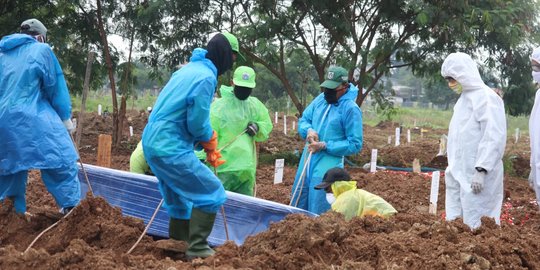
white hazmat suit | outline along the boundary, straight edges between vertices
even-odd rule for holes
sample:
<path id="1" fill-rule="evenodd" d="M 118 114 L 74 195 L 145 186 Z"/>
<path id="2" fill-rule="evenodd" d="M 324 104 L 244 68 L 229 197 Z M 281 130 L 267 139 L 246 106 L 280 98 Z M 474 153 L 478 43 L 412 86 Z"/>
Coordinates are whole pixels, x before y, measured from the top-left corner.
<path id="1" fill-rule="evenodd" d="M 506 121 L 503 101 L 495 92 L 485 85 L 479 74 L 476 64 L 469 55 L 462 53 L 452 53 L 445 60 L 441 69 L 441 76 L 454 78 L 462 86 L 462 93 L 454 107 L 454 112 L 449 126 L 448 143 L 448 166 L 446 170 L 446 219 L 451 220 L 462 217 L 465 224 L 474 229 L 481 225 L 481 217 L 486 216 L 494 218 L 499 225 L 503 196 L 503 165 L 502 160 L 506 142 Z M 470 187 L 477 172 L 476 168 L 482 168 L 487 171 L 481 192 L 474 194 Z"/>
<path id="2" fill-rule="evenodd" d="M 531 153 L 530 159 L 531 171 L 529 178 L 530 183 L 536 194 L 536 199 L 539 206 L 540 206 L 540 182 L 538 177 L 540 177 L 540 92 L 538 89 L 535 96 L 534 105 L 532 111 L 530 115 L 529 126 Z M 536 62 L 540 63 L 540 47 L 534 50 L 531 59 L 536 61 Z M 538 83 L 540 83 L 540 79 L 536 76 L 533 70 L 533 79 Z"/>

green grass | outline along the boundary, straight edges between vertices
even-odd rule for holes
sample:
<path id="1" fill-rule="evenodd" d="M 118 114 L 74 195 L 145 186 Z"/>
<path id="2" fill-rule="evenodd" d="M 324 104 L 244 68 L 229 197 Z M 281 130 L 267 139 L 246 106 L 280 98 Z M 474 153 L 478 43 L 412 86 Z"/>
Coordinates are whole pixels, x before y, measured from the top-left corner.
<path id="1" fill-rule="evenodd" d="M 109 112 L 112 112 L 112 100 L 111 95 L 99 95 L 95 92 L 93 92 L 88 95 L 86 103 L 86 112 L 98 112 L 98 105 L 101 104 L 102 106 L 102 111 L 108 108 Z M 153 107 L 157 97 L 153 96 L 146 94 L 148 95 L 141 96 L 136 99 L 128 98 L 127 103 L 127 110 L 146 110 L 147 107 Z M 82 96 L 71 96 L 73 111 L 80 111 Z M 118 98 L 118 104 L 120 107 L 120 98 Z"/>
<path id="2" fill-rule="evenodd" d="M 436 129 L 447 129 L 453 112 L 452 110 L 440 110 L 420 108 L 396 108 L 397 114 L 392 119 L 392 121 L 397 122 L 406 127 L 413 127 L 415 120 L 418 127 L 419 126 L 428 127 Z M 513 136 L 516 128 L 519 128 L 521 134 L 528 134 L 528 126 L 529 116 L 513 116 L 507 115 L 507 130 L 508 136 Z M 386 120 L 382 115 L 376 114 L 373 107 L 367 106 L 363 106 L 363 117 L 364 123 L 373 126 L 377 125 L 380 122 Z"/>

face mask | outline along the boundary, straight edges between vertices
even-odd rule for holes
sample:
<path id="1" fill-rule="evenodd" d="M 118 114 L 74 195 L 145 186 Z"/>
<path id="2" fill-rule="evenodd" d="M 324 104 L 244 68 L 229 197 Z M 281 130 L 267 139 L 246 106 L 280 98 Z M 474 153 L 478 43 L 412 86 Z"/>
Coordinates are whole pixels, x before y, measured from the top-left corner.
<path id="1" fill-rule="evenodd" d="M 246 100 L 250 95 L 252 91 L 252 88 L 243 87 L 237 86 L 235 86 L 234 89 L 234 95 L 240 100 Z"/>
<path id="2" fill-rule="evenodd" d="M 462 85 L 456 81 L 453 82 L 455 83 L 451 83 L 449 82 L 448 84 L 449 88 L 453 90 L 455 93 L 460 94 L 462 93 L 463 89 L 462 90 Z"/>
<path id="3" fill-rule="evenodd" d="M 532 74 L 533 80 L 538 83 L 540 83 L 540 72 L 536 71 L 533 71 Z"/>
<path id="4" fill-rule="evenodd" d="M 336 93 L 335 89 L 324 88 L 324 97 L 328 104 L 334 104 L 338 102 L 337 95 L 337 91 Z"/>
<path id="5" fill-rule="evenodd" d="M 334 203 L 336 199 L 333 193 L 326 193 L 326 199 L 327 201 L 330 205 Z"/>

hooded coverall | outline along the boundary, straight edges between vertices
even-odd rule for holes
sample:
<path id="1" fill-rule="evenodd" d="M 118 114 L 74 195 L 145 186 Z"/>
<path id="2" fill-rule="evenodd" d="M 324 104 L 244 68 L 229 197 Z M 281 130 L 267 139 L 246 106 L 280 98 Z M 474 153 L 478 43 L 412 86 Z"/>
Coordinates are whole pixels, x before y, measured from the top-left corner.
<path id="1" fill-rule="evenodd" d="M 499 225 L 503 197 L 503 165 L 502 158 L 504 153 L 506 141 L 506 122 L 504 106 L 502 99 L 482 81 L 476 64 L 469 55 L 462 53 L 452 53 L 445 60 L 441 68 L 441 73 L 444 78 L 451 77 L 461 84 L 463 91 L 454 107 L 454 112 L 449 126 L 448 143 L 448 166 L 445 173 L 446 193 L 446 219 L 451 220 L 462 217 L 465 224 L 472 228 L 478 228 L 481 224 L 481 217 L 486 216 L 494 218 Z M 487 170 L 483 189 L 479 194 L 474 194 L 471 188 L 471 183 L 477 167 Z"/>
<path id="2" fill-rule="evenodd" d="M 356 216 L 361 217 L 368 215 L 374 216 L 388 217 L 398 212 L 391 205 L 382 198 L 367 191 L 361 189 L 357 189 L 357 185 L 356 181 L 337 181 L 332 184 L 331 188 L 336 200 L 331 206 L 332 210 L 343 214 L 346 220 L 349 220 Z"/>
<path id="3" fill-rule="evenodd" d="M 358 94 L 358 88 L 350 83 L 349 88 L 345 94 L 339 98 L 338 103 L 334 104 L 328 104 L 324 98 L 322 93 L 318 96 L 308 105 L 298 123 L 298 131 L 301 137 L 305 140 L 309 129 L 313 129 L 318 133 L 319 141 L 326 143 L 326 149 L 320 151 L 312 154 L 311 160 L 305 174 L 303 182 L 300 177 L 307 158 L 309 154 L 307 143 L 304 149 L 296 175 L 295 180 L 291 194 L 291 198 L 292 205 L 309 211 L 318 214 L 324 213 L 330 209 L 330 205 L 326 200 L 324 190 L 317 190 L 313 188 L 320 183 L 325 173 L 331 168 L 338 167 L 343 168 L 344 164 L 344 156 L 352 155 L 357 153 L 361 150 L 362 146 L 363 133 L 362 128 L 362 113 L 355 101 Z"/>
<path id="4" fill-rule="evenodd" d="M 14 201 L 15 210 L 20 213 L 24 213 L 26 209 L 25 195 L 28 169 L 40 169 L 43 182 L 60 207 L 65 208 L 76 206 L 80 200 L 80 185 L 78 177 L 77 156 L 71 137 L 61 121 L 71 119 L 71 103 L 69 93 L 60 64 L 49 45 L 37 42 L 32 36 L 24 34 L 13 34 L 4 37 L 0 42 L 0 176 L 0 200 L 9 197 Z"/>
<path id="5" fill-rule="evenodd" d="M 529 127 L 530 143 L 531 151 L 530 162 L 532 183 L 531 184 L 535 192 L 536 196 L 537 204 L 540 206 L 540 141 L 540 90 L 537 90 L 535 96 L 534 105 L 531 112 L 529 122 Z M 540 47 L 534 50 L 531 58 L 540 64 Z M 540 83 L 538 80 L 537 83 Z"/>
<path id="6" fill-rule="evenodd" d="M 174 73 L 169 81 L 163 89 L 158 98 L 143 133 L 142 141 L 144 155 L 149 166 L 159 181 L 159 187 L 164 199 L 164 206 L 167 210 L 170 217 L 177 219 L 190 220 L 192 208 L 196 208 L 208 213 L 216 213 L 226 199 L 225 191 L 220 181 L 207 166 L 200 162 L 193 151 L 196 143 L 209 141 L 213 133 L 209 118 L 210 105 L 217 85 L 217 69 L 210 59 L 205 58 L 207 51 L 201 48 L 197 48 L 193 52 L 189 63 Z"/>
<path id="7" fill-rule="evenodd" d="M 255 183 L 257 160 L 256 150 L 254 142 L 262 142 L 267 140 L 273 127 L 268 111 L 264 105 L 255 97 L 250 96 L 245 100 L 241 100 L 235 97 L 232 86 L 221 86 L 220 90 L 222 98 L 216 100 L 212 103 L 210 116 L 212 128 L 218 133 L 218 150 L 228 144 L 230 144 L 221 151 L 223 158 L 227 162 L 217 168 L 218 176 L 222 182 L 226 190 L 246 195 L 252 196 Z M 241 136 L 236 136 L 245 130 L 249 122 L 255 122 L 259 129 L 256 135 L 252 137 L 245 133 Z"/>

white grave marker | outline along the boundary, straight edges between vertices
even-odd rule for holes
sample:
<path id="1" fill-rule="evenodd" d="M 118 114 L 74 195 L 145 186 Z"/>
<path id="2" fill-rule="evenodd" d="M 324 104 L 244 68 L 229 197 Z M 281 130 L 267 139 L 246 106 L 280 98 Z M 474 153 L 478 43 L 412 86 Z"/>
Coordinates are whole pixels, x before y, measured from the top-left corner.
<path id="1" fill-rule="evenodd" d="M 102 114 L 102 105 L 100 104 L 98 104 L 98 115 L 101 116 Z"/>
<path id="2" fill-rule="evenodd" d="M 283 116 L 284 122 L 284 134 L 287 135 L 287 116 L 285 115 Z"/>
<path id="3" fill-rule="evenodd" d="M 411 132 L 409 128 L 407 131 L 407 143 L 411 143 Z"/>
<path id="4" fill-rule="evenodd" d="M 129 126 L 129 129 L 130 137 L 133 137 L 133 127 L 131 126 Z"/>
<path id="5" fill-rule="evenodd" d="M 278 112 L 275 112 L 275 124 L 279 123 L 278 122 Z"/>
<path id="6" fill-rule="evenodd" d="M 284 163 L 284 159 L 276 159 L 275 162 L 275 171 L 274 180 L 274 184 L 278 184 L 283 182 L 283 175 Z"/>
<path id="7" fill-rule="evenodd" d="M 376 172 L 377 158 L 378 150 L 376 149 L 372 149 L 371 156 L 370 171 L 371 173 Z"/>
<path id="8" fill-rule="evenodd" d="M 400 144 L 400 128 L 398 128 L 400 127 L 396 128 L 395 133 L 395 146 L 399 146 Z"/>
<path id="9" fill-rule="evenodd" d="M 388 136 L 388 144 L 391 144 L 392 140 L 392 136 Z"/>
<path id="10" fill-rule="evenodd" d="M 516 128 L 515 131 L 515 143 L 518 143 L 520 135 L 520 131 L 519 128 Z"/>
<path id="11" fill-rule="evenodd" d="M 296 123 L 297 122 L 293 121 L 292 126 L 292 130 L 294 131 L 296 127 Z"/>
<path id="12" fill-rule="evenodd" d="M 437 205 L 439 189 L 440 173 L 439 171 L 435 171 L 432 175 L 431 188 L 430 196 L 430 200 L 429 213 L 432 214 L 436 214 L 437 209 Z"/>

